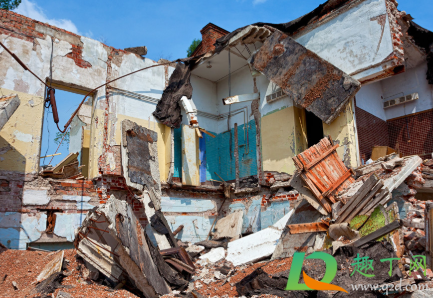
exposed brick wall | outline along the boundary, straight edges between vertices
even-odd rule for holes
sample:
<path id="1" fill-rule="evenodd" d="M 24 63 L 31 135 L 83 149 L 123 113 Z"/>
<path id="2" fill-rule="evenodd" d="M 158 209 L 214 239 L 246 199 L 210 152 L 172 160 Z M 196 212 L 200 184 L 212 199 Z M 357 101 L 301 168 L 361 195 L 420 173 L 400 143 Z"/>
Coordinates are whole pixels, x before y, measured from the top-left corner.
<path id="1" fill-rule="evenodd" d="M 198 47 L 197 47 L 192 56 L 197 56 L 211 51 L 215 49 L 214 44 L 216 40 L 224 36 L 229 33 L 229 32 L 211 23 L 209 23 L 200 31 L 202 35 L 202 41 Z"/>
<path id="2" fill-rule="evenodd" d="M 120 145 L 109 146 L 107 145 L 105 151 L 104 149 L 104 153 L 100 156 L 98 163 L 99 168 L 99 172 L 100 174 L 109 175 L 122 176 L 121 152 L 121 150 Z"/>
<path id="3" fill-rule="evenodd" d="M 433 152 L 433 110 L 426 111 L 400 118 L 388 120 L 389 143 L 391 148 L 396 148 L 398 143 L 399 151 L 403 156 L 429 154 Z"/>
<path id="4" fill-rule="evenodd" d="M 361 157 L 365 163 L 370 157 L 374 146 L 389 146 L 388 127 L 386 121 L 383 120 L 377 117 L 358 107 L 356 107 L 356 123 L 358 135 L 359 149 Z"/>
<path id="5" fill-rule="evenodd" d="M 72 45 L 72 52 L 67 54 L 66 56 L 73 59 L 76 65 L 82 68 L 88 68 L 93 66 L 87 61 L 83 60 L 82 54 L 83 48 L 83 46 L 81 45 Z"/>
<path id="6" fill-rule="evenodd" d="M 398 22 L 398 20 L 402 18 L 406 13 L 404 12 L 400 12 L 397 8 L 398 4 L 396 0 L 386 0 L 385 2 L 391 31 L 391 35 L 394 49 L 393 54 L 389 58 L 394 60 L 394 65 L 404 65 L 404 51 L 402 38 L 403 36 L 402 29 Z"/>
<path id="7" fill-rule="evenodd" d="M 34 43 L 34 47 L 38 45 L 36 38 L 44 39 L 48 36 L 53 36 L 57 39 L 66 41 L 72 45 L 72 51 L 65 56 L 74 60 L 76 65 L 83 68 L 93 67 L 89 62 L 84 60 L 82 55 L 83 49 L 83 44 L 81 41 L 81 36 L 66 30 L 41 22 L 32 19 L 11 11 L 1 10 L 0 8 L 0 34 L 2 34 Z M 117 52 L 126 53 L 126 51 L 120 49 L 116 49 L 103 45 L 107 48 Z"/>

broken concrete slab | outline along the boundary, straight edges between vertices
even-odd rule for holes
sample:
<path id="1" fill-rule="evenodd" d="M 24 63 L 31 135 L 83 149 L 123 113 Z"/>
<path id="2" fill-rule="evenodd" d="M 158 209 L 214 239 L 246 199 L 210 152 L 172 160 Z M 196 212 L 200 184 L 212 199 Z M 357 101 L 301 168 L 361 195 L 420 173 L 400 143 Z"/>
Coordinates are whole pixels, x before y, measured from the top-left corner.
<path id="1" fill-rule="evenodd" d="M 145 56 L 147 53 L 147 47 L 145 46 L 141 46 L 139 47 L 135 47 L 125 48 L 124 50 L 128 52 L 130 52 L 136 54 L 140 56 Z"/>
<path id="2" fill-rule="evenodd" d="M 213 232 L 212 237 L 213 240 L 217 240 L 226 238 L 231 239 L 237 239 L 241 236 L 243 220 L 243 210 L 237 210 L 230 214 L 225 217 L 218 220 L 215 227 L 215 232 Z"/>
<path id="3" fill-rule="evenodd" d="M 161 191 L 159 167 L 157 145 L 158 137 L 156 132 L 141 126 L 129 120 L 122 120 L 122 127 L 121 149 L 123 173 L 126 180 L 127 185 L 139 190 L 143 190 L 146 185 L 150 192 L 154 192 L 157 198 L 161 198 Z M 153 202 L 155 210 L 160 210 L 160 199 Z M 152 201 L 154 198 L 151 194 Z"/>
<path id="4" fill-rule="evenodd" d="M 0 99 L 0 131 L 3 127 L 7 122 L 20 105 L 20 100 L 17 94 L 13 95 L 7 96 L 1 96 Z"/>
<path id="5" fill-rule="evenodd" d="M 283 231 L 288 221 L 291 217 L 294 211 L 292 210 L 288 213 L 276 223 L 272 226 L 255 233 L 234 241 L 230 242 L 229 241 L 226 260 L 232 262 L 236 266 L 250 262 L 253 262 L 269 256 L 273 254 Z"/>
<path id="6" fill-rule="evenodd" d="M 256 70 L 262 73 L 271 81 L 276 84 L 295 102 L 307 110 L 312 112 L 324 122 L 329 125 L 340 113 L 345 106 L 355 95 L 361 87 L 360 83 L 330 63 L 323 59 L 280 31 L 276 30 L 273 34 L 266 39 L 262 47 L 252 55 L 248 62 Z"/>
<path id="7" fill-rule="evenodd" d="M 37 282 L 40 282 L 48 278 L 52 274 L 57 272 L 61 272 L 63 263 L 64 251 L 60 251 L 55 254 L 53 258 L 44 268 L 37 278 Z"/>
<path id="8" fill-rule="evenodd" d="M 305 233 L 292 235 L 289 228 L 285 227 L 277 243 L 275 250 L 272 255 L 272 259 L 291 257 L 295 251 L 302 251 L 304 252 L 313 247 L 316 240 L 316 235 L 324 234 L 324 232 L 318 233 L 314 232 L 310 233 Z M 303 224 L 319 222 L 325 217 L 320 213 L 304 199 L 298 203 L 294 210 L 292 215 L 286 224 L 286 225 L 297 224 Z"/>
<path id="9" fill-rule="evenodd" d="M 226 257 L 226 252 L 224 248 L 220 247 L 216 248 L 213 248 L 207 253 L 201 256 L 200 257 L 201 260 L 206 261 L 213 263 L 217 262 L 221 260 Z"/>
<path id="10" fill-rule="evenodd" d="M 329 235 L 332 239 L 337 240 L 342 236 L 343 236 L 348 240 L 356 240 L 360 238 L 359 232 L 350 228 L 348 223 L 340 223 L 342 224 L 338 224 L 330 225 L 328 231 Z"/>

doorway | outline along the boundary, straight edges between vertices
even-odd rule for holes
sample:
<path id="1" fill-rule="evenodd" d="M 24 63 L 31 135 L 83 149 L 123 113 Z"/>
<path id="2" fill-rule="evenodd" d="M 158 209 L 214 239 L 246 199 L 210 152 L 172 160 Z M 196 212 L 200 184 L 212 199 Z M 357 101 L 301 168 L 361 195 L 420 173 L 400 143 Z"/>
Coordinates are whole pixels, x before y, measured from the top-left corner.
<path id="1" fill-rule="evenodd" d="M 40 166 L 43 168 L 49 166 L 55 166 L 67 157 L 71 153 L 79 153 L 77 158 L 81 167 L 81 172 L 84 177 L 88 176 L 89 153 L 90 125 L 89 117 L 82 117 L 79 112 L 74 118 L 70 126 L 65 133 L 61 133 L 58 129 L 53 119 L 52 107 L 45 109 L 42 134 Z M 59 127 L 62 129 L 81 102 L 86 91 L 64 86 L 57 84 L 53 84 L 55 91 L 56 104 L 59 117 Z M 92 110 L 92 98 L 90 95 L 80 110 Z"/>
<path id="2" fill-rule="evenodd" d="M 307 135 L 308 147 L 310 147 L 318 143 L 324 137 L 323 128 L 323 123 L 321 119 L 317 117 L 314 113 L 305 110 Z"/>

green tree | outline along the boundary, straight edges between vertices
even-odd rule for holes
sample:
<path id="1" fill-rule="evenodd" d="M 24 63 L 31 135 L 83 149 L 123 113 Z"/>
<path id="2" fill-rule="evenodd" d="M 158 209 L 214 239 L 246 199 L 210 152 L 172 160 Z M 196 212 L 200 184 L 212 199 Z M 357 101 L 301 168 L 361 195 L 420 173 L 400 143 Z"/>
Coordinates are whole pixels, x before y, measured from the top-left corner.
<path id="1" fill-rule="evenodd" d="M 21 0 L 0 0 L 0 9 L 8 10 L 12 10 L 18 7 L 21 2 Z"/>
<path id="2" fill-rule="evenodd" d="M 61 132 L 56 132 L 56 138 L 55 136 L 54 141 L 58 146 L 62 140 L 64 134 L 60 133 Z M 69 139 L 70 135 L 69 130 L 66 134 L 65 138 L 63 139 L 62 146 L 65 145 L 69 146 Z"/>
<path id="3" fill-rule="evenodd" d="M 187 57 L 191 57 L 193 53 L 200 43 L 202 41 L 199 39 L 194 39 L 191 44 L 187 50 Z"/>

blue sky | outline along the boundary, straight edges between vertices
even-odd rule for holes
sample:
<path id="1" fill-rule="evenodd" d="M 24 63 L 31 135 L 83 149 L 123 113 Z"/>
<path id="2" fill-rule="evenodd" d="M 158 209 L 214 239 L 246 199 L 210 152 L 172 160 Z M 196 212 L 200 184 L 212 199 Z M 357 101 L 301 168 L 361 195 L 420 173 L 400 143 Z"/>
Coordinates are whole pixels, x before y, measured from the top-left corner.
<path id="1" fill-rule="evenodd" d="M 187 1 L 183 0 L 159 1 L 127 0 L 119 1 L 103 0 L 22 0 L 22 4 L 18 7 L 17 12 L 27 16 L 103 42 L 110 46 L 120 49 L 143 45 L 148 47 L 148 58 L 155 60 L 162 58 L 172 60 L 185 57 L 187 49 L 194 38 L 201 38 L 200 31 L 207 23 L 211 22 L 227 30 L 231 31 L 251 23 L 260 22 L 282 23 L 290 21 L 309 12 L 326 0 L 251 0 Z M 411 14 L 419 25 L 433 31 L 433 0 L 399 0 L 399 9 Z M 60 116 L 60 126 L 62 127 L 81 100 L 82 96 L 58 91 L 56 92 Z M 57 130 L 52 119 L 52 114 L 49 114 L 48 125 L 44 125 L 44 136 L 41 154 L 52 154 L 58 146 L 52 141 Z M 59 151 L 63 154 L 54 158 L 52 164 L 56 164 L 68 154 L 68 146 L 62 146 Z M 48 128 L 51 132 L 48 140 Z"/>
<path id="2" fill-rule="evenodd" d="M 110 0 L 23 0 L 18 12 L 37 19 L 42 17 L 45 21 L 95 39 L 103 39 L 107 45 L 122 49 L 129 47 L 145 45 L 149 48 L 147 57 L 157 61 L 160 57 L 173 59 L 186 57 L 186 50 L 194 38 L 201 38 L 200 29 L 210 22 L 230 31 L 245 25 L 260 21 L 277 23 L 288 22 L 312 10 L 326 0 L 221 0 L 217 1 L 207 0 L 192 1 L 182 0 L 161 1 L 131 0 L 116 1 Z M 433 31 L 433 0 L 399 0 L 399 9 L 410 13 L 420 25 Z"/>

